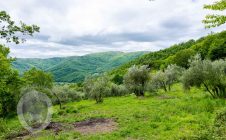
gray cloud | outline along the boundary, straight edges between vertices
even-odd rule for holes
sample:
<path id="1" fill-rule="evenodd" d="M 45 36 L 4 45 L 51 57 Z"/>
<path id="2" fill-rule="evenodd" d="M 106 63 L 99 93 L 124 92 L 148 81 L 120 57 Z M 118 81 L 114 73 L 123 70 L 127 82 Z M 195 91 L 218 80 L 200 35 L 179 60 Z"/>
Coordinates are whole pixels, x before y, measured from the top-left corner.
<path id="1" fill-rule="evenodd" d="M 29 37 L 26 43 L 18 45 L 8 44 L 11 49 L 11 56 L 22 57 L 42 57 L 40 58 L 63 56 L 82 55 L 95 52 L 112 51 L 122 51 L 126 52 L 135 51 L 156 51 L 168 47 L 173 44 L 193 38 L 196 39 L 207 34 L 212 31 L 220 31 L 226 27 L 224 26 L 206 31 L 201 21 L 208 12 L 202 9 L 205 3 L 212 3 L 212 0 L 175 0 L 171 1 L 163 0 L 158 0 L 151 2 L 147 0 L 123 0 L 119 1 L 111 0 L 66 0 L 62 1 L 48 0 L 8 0 L 6 1 L 0 1 L 0 9 L 6 10 L 15 20 L 21 20 L 29 24 L 38 24 L 41 28 L 40 33 L 35 34 L 33 38 Z"/>
<path id="2" fill-rule="evenodd" d="M 64 44 L 67 45 L 76 45 L 74 46 L 81 45 L 110 45 L 116 42 L 126 42 L 130 41 L 139 42 L 151 42 L 159 40 L 161 40 L 161 35 L 156 35 L 146 32 L 148 33 L 128 33 L 112 34 L 108 34 L 90 35 L 86 35 L 77 37 L 67 38 L 61 41 L 57 42 L 58 43 Z"/>

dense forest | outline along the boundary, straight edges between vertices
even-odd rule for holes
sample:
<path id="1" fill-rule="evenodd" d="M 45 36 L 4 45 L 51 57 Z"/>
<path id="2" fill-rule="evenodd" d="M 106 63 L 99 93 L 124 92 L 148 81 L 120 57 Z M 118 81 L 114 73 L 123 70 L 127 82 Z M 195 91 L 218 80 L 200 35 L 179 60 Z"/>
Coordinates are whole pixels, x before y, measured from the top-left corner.
<path id="1" fill-rule="evenodd" d="M 142 52 L 130 53 L 112 52 L 92 54 L 79 57 L 56 58 L 44 59 L 16 59 L 10 56 L 10 48 L 5 45 L 0 45 L 0 139 L 48 139 L 52 140 L 73 139 L 89 139 L 93 140 L 102 139 L 166 139 L 172 140 L 176 139 L 213 140 L 222 140 L 226 139 L 226 30 L 218 33 L 212 33 L 197 40 L 191 40 L 177 44 L 162 50 L 154 52 Z M 7 45 L 14 44 L 15 46 L 22 43 L 26 43 L 26 39 L 39 32 L 40 28 L 36 25 L 28 25 L 22 22 L 18 23 L 13 21 L 8 13 L 4 11 L 0 11 L 0 35 Z M 225 15 L 207 15 L 203 22 L 207 28 L 217 27 L 223 25 L 226 21 Z M 211 5 L 204 5 L 204 9 L 223 11 L 226 9 L 226 0 L 221 0 Z"/>
<path id="2" fill-rule="evenodd" d="M 148 52 L 135 52 L 131 53 L 115 52 L 102 52 L 104 53 L 99 53 L 91 54 L 83 56 L 65 57 L 58 58 L 40 59 L 31 59 L 33 58 L 23 59 L 19 58 L 15 61 L 12 63 L 14 68 L 16 69 L 22 74 L 26 71 L 34 67 L 35 68 L 48 72 L 52 73 L 56 82 L 82 82 L 88 74 L 89 75 L 96 74 L 100 74 L 113 69 L 142 55 Z"/>
<path id="3" fill-rule="evenodd" d="M 147 65 L 154 69 L 163 69 L 167 67 L 167 65 L 174 64 L 187 68 L 188 66 L 188 60 L 189 60 L 191 56 L 193 56 L 198 53 L 201 55 L 202 59 L 209 59 L 213 60 L 220 59 L 224 59 L 226 55 L 226 51 L 225 47 L 226 41 L 226 31 L 222 31 L 224 32 L 213 34 L 211 34 L 205 37 L 203 37 L 197 40 L 189 40 L 189 41 L 174 45 L 166 49 L 151 53 L 142 56 L 128 63 L 123 65 L 116 69 L 111 72 L 112 75 L 117 74 L 121 75 L 125 74 L 126 70 L 130 67 L 134 65 Z"/>

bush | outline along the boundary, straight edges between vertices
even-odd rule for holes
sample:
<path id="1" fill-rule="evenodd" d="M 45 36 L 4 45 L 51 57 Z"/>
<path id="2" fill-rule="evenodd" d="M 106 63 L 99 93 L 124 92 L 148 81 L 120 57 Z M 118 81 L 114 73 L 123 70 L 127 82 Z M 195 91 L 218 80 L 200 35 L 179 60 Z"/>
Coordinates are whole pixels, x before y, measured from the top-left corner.
<path id="1" fill-rule="evenodd" d="M 112 82 L 114 82 L 114 83 L 119 85 L 122 84 L 123 84 L 123 76 L 116 74 L 118 75 L 116 75 L 112 78 Z"/>
<path id="2" fill-rule="evenodd" d="M 129 92 L 127 88 L 123 85 L 117 85 L 113 83 L 112 83 L 110 87 L 110 92 L 108 96 L 112 96 L 110 97 L 115 96 L 123 96 L 127 94 L 129 94 Z"/>
<path id="3" fill-rule="evenodd" d="M 54 86 L 52 90 L 52 93 L 53 91 L 56 95 L 57 96 L 52 95 L 52 98 L 55 105 L 58 102 L 57 97 L 58 97 L 61 102 L 64 103 L 76 101 L 79 101 L 83 99 L 85 95 L 83 95 L 85 94 L 81 92 L 71 88 L 67 85 L 63 85 L 65 86 Z"/>
<path id="4" fill-rule="evenodd" d="M 226 57 L 226 43 L 225 39 L 219 39 L 217 40 L 215 41 L 217 42 L 213 42 L 211 46 L 211 48 L 208 55 L 211 60 L 213 60 L 222 59 Z"/>
<path id="5" fill-rule="evenodd" d="M 148 66 L 145 65 L 140 67 L 134 66 L 133 66 L 129 69 L 127 74 L 124 77 L 124 84 L 127 88 L 128 89 L 132 92 L 136 94 L 136 96 L 144 96 L 145 89 L 147 84 L 150 77 L 149 72 L 150 68 L 149 70 Z"/>
<path id="6" fill-rule="evenodd" d="M 182 50 L 175 54 L 174 58 L 173 59 L 173 64 L 175 64 L 182 67 L 187 68 L 189 67 L 189 59 L 193 56 L 195 55 L 195 51 L 191 49 L 184 49 L 186 50 Z"/>
<path id="7" fill-rule="evenodd" d="M 194 86 L 201 87 L 199 86 L 204 86 L 207 91 L 215 98 L 226 98 L 226 61 L 224 60 L 219 60 L 212 62 L 209 60 L 201 60 L 201 59 L 200 55 L 196 55 L 190 62 L 190 68 L 184 72 L 183 76 L 182 77 L 182 82 L 185 89 L 190 89 L 190 87 Z"/>

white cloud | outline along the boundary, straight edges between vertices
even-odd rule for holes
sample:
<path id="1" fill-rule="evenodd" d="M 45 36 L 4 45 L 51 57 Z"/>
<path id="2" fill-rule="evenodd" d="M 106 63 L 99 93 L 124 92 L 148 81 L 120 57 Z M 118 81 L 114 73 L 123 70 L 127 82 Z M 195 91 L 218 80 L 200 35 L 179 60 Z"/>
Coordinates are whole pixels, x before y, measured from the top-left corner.
<path id="1" fill-rule="evenodd" d="M 209 11 L 203 10 L 203 5 L 206 3 L 213 3 L 213 0 L 157 0 L 153 1 L 145 0 L 71 0 L 58 1 L 54 0 L 8 0 L 6 1 L 0 1 L 0 8 L 7 11 L 15 20 L 21 20 L 29 24 L 38 24 L 41 28 L 41 32 L 35 36 L 36 38 L 29 40 L 24 44 L 18 46 L 12 45 L 11 48 L 11 55 L 18 57 L 40 57 L 44 58 L 48 57 L 82 55 L 89 53 L 107 51 L 143 51 L 145 50 L 154 51 L 168 47 L 174 43 L 178 43 L 181 41 L 185 41 L 188 39 L 197 38 L 207 34 L 211 31 L 220 31 L 224 27 L 208 30 L 204 30 L 204 25 L 200 22 Z"/>

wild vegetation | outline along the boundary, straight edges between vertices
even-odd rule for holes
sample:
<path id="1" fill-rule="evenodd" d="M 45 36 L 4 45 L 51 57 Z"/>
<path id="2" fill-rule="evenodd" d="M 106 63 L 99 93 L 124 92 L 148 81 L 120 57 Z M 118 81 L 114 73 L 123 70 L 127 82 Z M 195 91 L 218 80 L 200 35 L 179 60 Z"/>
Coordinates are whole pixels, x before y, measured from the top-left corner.
<path id="1" fill-rule="evenodd" d="M 117 68 L 110 72 L 104 73 L 108 68 L 102 68 L 101 74 L 95 73 L 96 69 L 86 75 L 84 82 L 76 83 L 55 83 L 52 73 L 48 73 L 38 68 L 33 68 L 29 65 L 21 75 L 12 66 L 14 59 L 9 56 L 9 48 L 0 44 L 0 139 L 18 139 L 16 138 L 28 139 L 116 139 L 195 139 L 199 140 L 226 139 L 226 48 L 226 31 L 212 34 L 197 40 L 192 40 L 182 43 L 174 45 L 166 49 L 146 54 Z M 38 91 L 49 96 L 54 105 L 53 110 L 52 122 L 42 131 L 33 136 L 23 128 L 15 114 L 18 101 L 23 94 L 28 93 L 28 91 Z M 4 22 L 8 26 L 2 26 L 0 30 L 0 36 L 8 42 L 21 43 L 26 40 L 17 34 L 30 35 L 39 31 L 39 27 L 35 25 L 30 26 L 23 23 L 16 25 L 5 11 L 0 12 L 0 13 L 0 23 Z M 207 28 L 219 26 L 225 23 L 225 16 L 207 16 L 203 23 L 208 24 Z M 212 5 L 206 5 L 205 8 L 216 10 L 225 10 L 225 0 L 222 0 Z M 58 59 L 49 59 L 49 63 L 58 63 L 62 60 Z M 111 65 L 104 62 L 98 62 L 104 59 L 98 59 L 90 62 Z M 110 62 L 115 62 L 111 68 L 124 61 L 112 61 Z M 74 68 L 64 70 L 67 72 L 76 71 Z M 111 58 L 118 60 L 111 51 Z M 48 64 L 46 63 L 41 67 L 46 68 Z M 35 62 L 32 60 L 35 66 L 40 60 Z M 63 68 L 63 62 L 58 65 Z M 106 130 L 104 131 L 98 128 L 102 127 Z M 110 57 L 103 56 L 105 60 Z M 78 62 L 74 58 L 72 62 Z M 68 76 L 73 78 L 73 74 Z"/>

